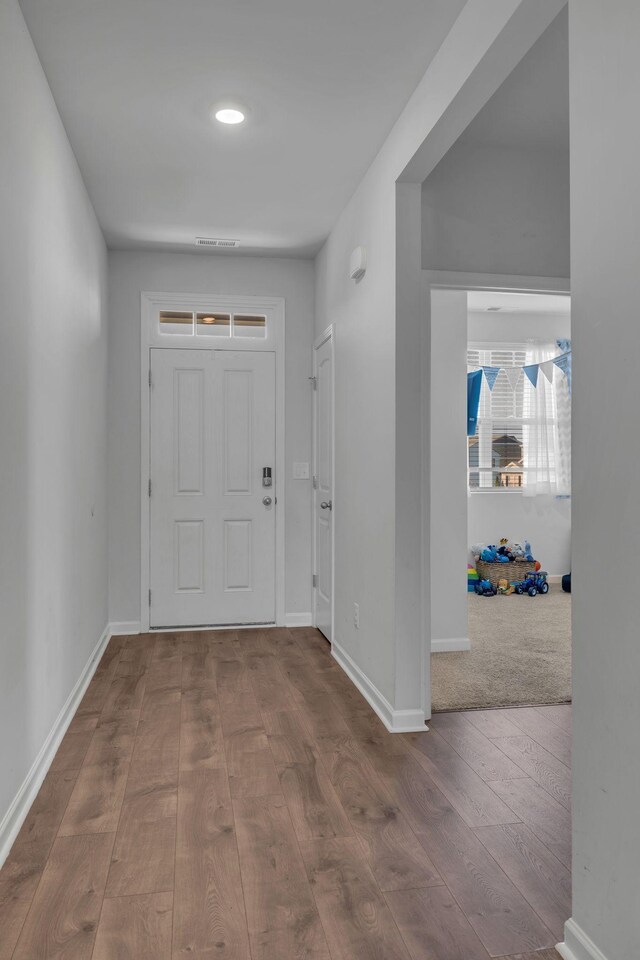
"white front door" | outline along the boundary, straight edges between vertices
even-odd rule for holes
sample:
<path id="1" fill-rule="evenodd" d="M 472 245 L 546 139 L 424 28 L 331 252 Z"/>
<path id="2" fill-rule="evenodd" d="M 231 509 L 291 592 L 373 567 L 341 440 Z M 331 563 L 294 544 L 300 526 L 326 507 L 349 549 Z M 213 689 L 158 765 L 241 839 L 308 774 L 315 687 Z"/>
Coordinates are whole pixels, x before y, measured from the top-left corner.
<path id="1" fill-rule="evenodd" d="M 332 640 L 333 566 L 333 362 L 333 341 L 330 335 L 314 348 L 315 399 L 314 406 L 314 522 L 315 528 L 314 597 L 315 625 L 328 639 Z"/>
<path id="2" fill-rule="evenodd" d="M 153 348 L 151 352 L 150 525 L 150 623 L 151 627 L 213 625 L 274 622 L 275 614 L 275 355 L 269 352 L 165 349 Z M 263 487 L 263 468 L 271 469 L 274 486 Z"/>

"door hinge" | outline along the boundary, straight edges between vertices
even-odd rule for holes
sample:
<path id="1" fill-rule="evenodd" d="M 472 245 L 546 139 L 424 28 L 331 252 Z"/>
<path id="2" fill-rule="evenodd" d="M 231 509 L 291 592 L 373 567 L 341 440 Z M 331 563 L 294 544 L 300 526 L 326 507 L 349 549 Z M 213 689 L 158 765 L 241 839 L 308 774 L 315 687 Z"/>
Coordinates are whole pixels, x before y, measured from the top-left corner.
<path id="1" fill-rule="evenodd" d="M 312 585 L 314 588 L 318 587 L 318 574 L 313 574 L 312 579 Z"/>
<path id="2" fill-rule="evenodd" d="M 148 494 L 149 498 L 151 497 L 152 483 L 151 479 L 149 479 L 148 486 Z"/>
<path id="3" fill-rule="evenodd" d="M 317 391 L 317 377 L 313 376 L 308 377 L 308 380 L 311 381 L 313 389 Z"/>
<path id="4" fill-rule="evenodd" d="M 318 490 L 318 478 L 317 476 L 313 476 L 312 481 L 312 485 L 314 490 Z"/>
<path id="5" fill-rule="evenodd" d="M 151 589 L 149 589 L 148 596 L 148 600 L 149 608 L 151 605 L 151 600 L 152 594 Z"/>
<path id="6" fill-rule="evenodd" d="M 149 369 L 148 376 L 148 383 L 150 389 L 152 385 L 152 376 L 151 369 Z"/>

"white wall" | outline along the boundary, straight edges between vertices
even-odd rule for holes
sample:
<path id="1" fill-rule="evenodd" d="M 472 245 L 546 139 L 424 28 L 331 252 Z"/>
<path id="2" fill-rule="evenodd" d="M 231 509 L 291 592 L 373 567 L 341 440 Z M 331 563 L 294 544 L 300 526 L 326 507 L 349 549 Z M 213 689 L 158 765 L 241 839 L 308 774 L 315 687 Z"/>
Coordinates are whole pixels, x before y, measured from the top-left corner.
<path id="1" fill-rule="evenodd" d="M 423 626 L 430 618 L 419 534 L 429 529 L 429 507 L 422 496 L 422 450 L 428 447 L 428 429 L 421 411 L 422 362 L 428 363 L 428 310 L 420 309 L 420 189 L 416 182 L 396 183 L 400 178 L 421 182 L 423 165 L 434 165 L 558 12 L 558 0 L 512 0 L 499 4 L 485 0 L 469 0 L 316 259 L 316 332 L 335 322 L 336 434 L 335 539 L 336 560 L 335 643 L 348 654 L 365 689 L 377 691 L 399 715 L 392 720 L 409 725 L 419 722 L 428 679 Z M 368 270 L 357 286 L 348 277 L 349 255 L 357 244 L 368 250 Z M 353 602 L 360 604 L 360 629 L 353 623 Z"/>
<path id="2" fill-rule="evenodd" d="M 548 277 L 567 277 L 569 273 L 569 157 L 550 151 L 487 146 L 459 142 L 453 147 L 423 184 L 422 197 L 423 250 L 422 259 L 424 269 Z"/>
<path id="3" fill-rule="evenodd" d="M 140 291 L 260 295 L 286 298 L 286 339 L 285 512 L 286 612 L 302 614 L 311 612 L 311 481 L 292 480 L 293 461 L 311 462 L 311 388 L 307 378 L 311 375 L 312 359 L 314 278 L 313 261 L 202 254 L 182 254 L 124 251 L 109 251 L 109 302 L 110 306 L 109 359 L 109 606 L 111 622 L 140 622 L 140 365 Z"/>
<path id="4" fill-rule="evenodd" d="M 638 121 L 640 6 L 635 0 L 569 0 L 571 120 L 571 262 L 573 330 L 573 594 L 574 692 L 573 919 L 565 932 L 571 960 L 603 957 L 609 960 L 638 957 L 640 949 L 640 831 L 637 823 L 640 806 L 640 644 L 638 634 L 638 533 L 640 517 L 637 476 L 640 469 L 637 372 L 640 359 L 640 324 L 638 320 L 638 266 L 640 262 L 640 126 Z M 602 563 L 603 544 L 610 545 L 617 562 Z M 601 953 L 591 950 L 584 936 L 594 942 Z"/>
<path id="5" fill-rule="evenodd" d="M 16 0 L 0 0 L 0 230 L 0 436 L 2 487 L 0 522 L 0 608 L 3 614 L 0 647 L 0 758 L 0 822 L 20 788 L 107 624 L 106 413 L 106 250 L 95 216 L 48 86 Z"/>
<path id="6" fill-rule="evenodd" d="M 571 501 L 550 496 L 525 497 L 518 491 L 487 491 L 472 493 L 468 498 L 468 545 L 479 542 L 495 543 L 502 535 L 518 543 L 527 538 L 531 542 L 535 556 L 550 575 L 561 575 L 569 572 L 571 560 Z M 520 343 L 532 339 L 548 342 L 571 338 L 571 321 L 568 315 L 544 315 L 532 313 L 511 314 L 502 310 L 499 315 L 469 312 L 467 328 L 469 343 L 511 342 Z"/>

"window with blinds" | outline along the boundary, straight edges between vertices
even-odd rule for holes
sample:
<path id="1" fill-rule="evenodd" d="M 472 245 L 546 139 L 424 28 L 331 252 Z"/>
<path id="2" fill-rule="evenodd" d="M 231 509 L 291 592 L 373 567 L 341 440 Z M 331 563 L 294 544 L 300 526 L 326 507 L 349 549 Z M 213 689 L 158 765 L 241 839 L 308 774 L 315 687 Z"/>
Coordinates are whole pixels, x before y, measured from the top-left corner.
<path id="1" fill-rule="evenodd" d="M 497 490 L 521 489 L 526 485 L 527 467 L 527 444 L 538 443 L 540 411 L 535 401 L 534 388 L 523 372 L 513 386 L 503 368 L 521 367 L 531 361 L 527 344 L 492 344 L 488 345 L 469 345 L 467 356 L 468 373 L 482 366 L 502 367 L 491 391 L 483 376 L 480 399 L 476 435 L 468 438 L 468 485 L 470 490 L 492 489 Z M 548 399 L 542 412 L 545 431 L 556 429 L 555 405 L 552 391 L 548 391 Z"/>

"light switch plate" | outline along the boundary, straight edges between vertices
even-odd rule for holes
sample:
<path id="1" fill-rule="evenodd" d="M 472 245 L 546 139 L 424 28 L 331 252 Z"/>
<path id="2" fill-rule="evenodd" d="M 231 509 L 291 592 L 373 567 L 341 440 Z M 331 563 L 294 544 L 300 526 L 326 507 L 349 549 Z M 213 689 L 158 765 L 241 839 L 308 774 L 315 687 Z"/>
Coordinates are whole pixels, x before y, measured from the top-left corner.
<path id="1" fill-rule="evenodd" d="M 293 479 L 309 479 L 310 474 L 309 471 L 309 462 L 293 462 Z"/>

